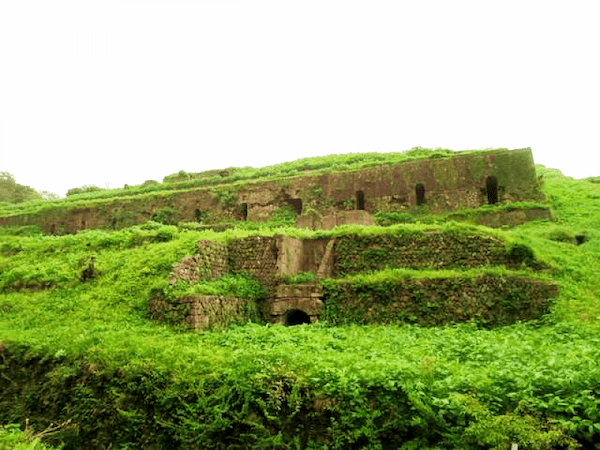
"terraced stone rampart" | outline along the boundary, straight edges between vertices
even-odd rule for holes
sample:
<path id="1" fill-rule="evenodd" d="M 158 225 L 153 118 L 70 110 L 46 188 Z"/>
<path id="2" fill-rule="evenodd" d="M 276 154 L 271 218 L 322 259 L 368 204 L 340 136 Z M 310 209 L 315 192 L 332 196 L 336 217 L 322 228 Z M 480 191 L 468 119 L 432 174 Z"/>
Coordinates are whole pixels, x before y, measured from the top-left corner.
<path id="1" fill-rule="evenodd" d="M 50 208 L 0 217 L 0 225 L 39 225 L 45 232 L 55 234 L 70 233 L 89 228 L 123 228 L 154 219 L 177 221 L 199 221 L 210 224 L 217 224 L 225 220 L 240 220 L 263 221 L 270 219 L 277 210 L 290 204 L 298 213 L 301 226 L 329 228 L 342 223 L 370 223 L 372 214 L 378 211 L 415 212 L 424 210 L 435 213 L 475 208 L 491 203 L 538 202 L 544 200 L 536 176 L 531 150 L 527 149 L 501 150 L 478 153 L 458 153 L 451 157 L 423 159 L 392 165 L 383 165 L 360 170 L 310 174 L 272 180 L 257 180 L 180 190 L 158 191 L 131 196 L 77 201 L 66 200 L 55 204 Z"/>
<path id="2" fill-rule="evenodd" d="M 486 234 L 457 229 L 422 231 L 410 228 L 395 227 L 392 232 L 377 234 L 350 234 L 333 238 L 301 239 L 285 236 L 269 237 L 259 236 L 234 240 L 226 244 L 200 240 L 198 254 L 184 258 L 171 274 L 171 284 L 180 279 L 192 284 L 217 277 L 227 272 L 251 274 L 269 287 L 272 294 L 266 319 L 276 323 L 288 323 L 290 314 L 295 314 L 294 320 L 312 323 L 322 314 L 335 321 L 366 323 L 408 322 L 432 325 L 457 321 L 479 320 L 489 325 L 500 325 L 539 317 L 546 312 L 551 298 L 557 295 L 556 285 L 509 272 L 515 268 L 528 270 L 541 268 L 526 246 L 507 246 L 502 240 Z M 344 281 L 339 278 L 394 269 L 414 270 L 414 275 L 397 279 L 393 277 L 372 281 Z M 302 272 L 315 273 L 315 283 L 292 285 L 281 283 L 287 277 Z M 497 268 L 499 265 L 510 269 L 477 277 L 462 275 L 463 271 L 484 267 Z M 454 270 L 457 276 L 422 278 L 421 271 Z M 197 318 L 190 319 L 194 328 L 202 328 L 204 322 Z M 194 303 L 187 296 L 182 302 Z"/>

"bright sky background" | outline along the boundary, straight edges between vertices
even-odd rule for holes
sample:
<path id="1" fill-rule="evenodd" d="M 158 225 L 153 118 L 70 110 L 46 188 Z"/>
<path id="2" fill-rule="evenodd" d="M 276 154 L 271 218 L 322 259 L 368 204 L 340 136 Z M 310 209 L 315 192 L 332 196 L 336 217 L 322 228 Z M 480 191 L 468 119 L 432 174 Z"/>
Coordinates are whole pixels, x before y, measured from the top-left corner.
<path id="1" fill-rule="evenodd" d="M 417 146 L 460 150 L 492 147 L 533 148 L 535 161 L 577 178 L 600 175 L 600 1 L 456 0 L 383 1 L 323 0 L 164 1 L 140 0 L 0 0 L 0 171 L 12 172 L 18 183 L 64 195 L 67 189 L 89 184 L 113 188 L 137 184 L 183 170 L 191 172 L 234 166 L 264 166 L 305 157 L 336 153 L 402 151 Z"/>

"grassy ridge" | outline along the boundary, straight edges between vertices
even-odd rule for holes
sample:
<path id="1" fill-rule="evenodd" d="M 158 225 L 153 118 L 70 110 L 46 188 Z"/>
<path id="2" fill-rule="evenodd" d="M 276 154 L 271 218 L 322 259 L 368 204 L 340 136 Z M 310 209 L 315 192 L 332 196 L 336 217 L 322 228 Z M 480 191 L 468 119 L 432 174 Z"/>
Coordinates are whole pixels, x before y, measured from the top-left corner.
<path id="1" fill-rule="evenodd" d="M 509 231 L 489 231 L 495 236 L 532 247 L 536 258 L 554 267 L 551 276 L 562 290 L 550 314 L 541 322 L 484 331 L 471 324 L 438 328 L 369 326 L 329 327 L 325 325 L 286 328 L 251 324 L 213 333 L 190 333 L 147 320 L 146 305 L 152 289 L 164 287 L 172 265 L 193 252 L 197 239 L 230 239 L 257 233 L 321 236 L 339 233 L 381 233 L 383 229 L 352 227 L 317 233 L 294 229 L 232 230 L 220 234 L 151 224 L 119 231 L 88 230 L 72 236 L 41 236 L 32 229 L 0 229 L 0 371 L 0 422 L 23 423 L 26 417 L 41 431 L 51 422 L 72 420 L 77 426 L 55 435 L 53 443 L 64 442 L 68 448 L 97 447 L 134 448 L 398 448 L 510 448 L 510 442 L 519 442 L 519 448 L 575 448 L 575 440 L 593 448 L 600 433 L 600 252 L 600 185 L 563 177 L 558 171 L 539 168 L 545 179 L 543 188 L 555 210 L 557 223 L 529 223 Z M 78 278 L 92 255 L 100 276 L 83 284 Z M 569 238 L 584 233 L 588 240 L 578 247 Z M 482 230 L 464 225 L 444 224 L 448 228 Z M 406 229 L 422 230 L 434 226 L 414 224 Z"/>

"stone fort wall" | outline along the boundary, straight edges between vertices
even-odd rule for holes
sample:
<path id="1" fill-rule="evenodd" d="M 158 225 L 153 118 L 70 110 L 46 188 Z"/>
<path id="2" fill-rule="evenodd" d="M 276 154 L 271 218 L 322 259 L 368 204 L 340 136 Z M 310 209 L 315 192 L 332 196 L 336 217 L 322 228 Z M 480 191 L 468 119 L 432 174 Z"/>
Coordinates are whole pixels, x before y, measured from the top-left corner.
<path id="1" fill-rule="evenodd" d="M 431 213 L 474 208 L 490 203 L 505 202 L 539 201 L 543 199 L 536 175 L 531 149 L 514 150 L 499 150 L 480 153 L 465 153 L 446 158 L 433 158 L 386 166 L 378 166 L 357 171 L 333 172 L 323 174 L 289 177 L 276 180 L 245 182 L 177 191 L 163 191 L 135 196 L 86 201 L 85 206 L 64 204 L 45 211 L 0 218 L 0 225 L 39 225 L 48 233 L 71 233 L 88 228 L 122 228 L 151 220 L 158 211 L 169 207 L 179 221 L 204 221 L 214 223 L 227 219 L 262 221 L 270 219 L 274 212 L 286 204 L 296 208 L 300 218 L 317 217 L 316 224 L 345 211 L 365 211 L 366 216 L 359 216 L 360 223 L 369 223 L 368 215 L 380 210 L 403 212 L 412 212 L 424 207 Z"/>

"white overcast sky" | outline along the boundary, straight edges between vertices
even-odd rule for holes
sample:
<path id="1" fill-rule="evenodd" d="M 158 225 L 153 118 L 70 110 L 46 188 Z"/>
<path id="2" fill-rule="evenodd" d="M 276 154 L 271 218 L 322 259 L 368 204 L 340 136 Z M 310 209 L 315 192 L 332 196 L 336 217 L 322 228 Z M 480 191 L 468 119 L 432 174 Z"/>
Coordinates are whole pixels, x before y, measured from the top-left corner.
<path id="1" fill-rule="evenodd" d="M 492 147 L 533 148 L 535 161 L 577 178 L 600 174 L 600 1 L 422 0 L 417 1 L 287 0 L 200 1 L 104 0 L 47 1 L 0 0 L 0 171 L 11 172 L 19 183 L 64 195 L 67 189 L 88 184 L 114 187 L 137 184 L 183 170 L 191 172 L 234 166 L 263 166 L 305 157 L 336 153 L 401 151 L 417 146 L 460 150 Z"/>

